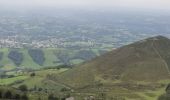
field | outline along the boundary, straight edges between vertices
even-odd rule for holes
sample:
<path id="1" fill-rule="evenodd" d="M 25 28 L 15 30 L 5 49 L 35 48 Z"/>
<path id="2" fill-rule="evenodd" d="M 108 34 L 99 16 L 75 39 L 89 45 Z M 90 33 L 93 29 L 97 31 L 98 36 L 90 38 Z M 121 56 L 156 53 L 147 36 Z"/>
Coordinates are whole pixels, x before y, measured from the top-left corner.
<path id="1" fill-rule="evenodd" d="M 10 74 L 14 75 L 13 77 L 9 78 L 4 78 L 0 80 L 0 85 L 8 85 L 13 87 L 17 87 L 23 84 L 27 85 L 29 89 L 34 88 L 35 86 L 39 87 L 43 87 L 43 85 L 56 85 L 57 83 L 51 81 L 51 82 L 46 79 L 47 75 L 52 74 L 58 74 L 63 72 L 69 69 L 65 68 L 62 68 L 60 69 L 50 69 L 40 70 L 33 72 L 22 72 L 18 73 L 14 72 L 9 72 L 5 73 L 8 75 L 12 75 Z M 30 75 L 33 73 L 35 73 L 35 76 L 34 77 Z M 50 83 L 46 84 L 47 80 Z"/>
<path id="2" fill-rule="evenodd" d="M 44 98 L 41 100 L 47 100 L 48 95 L 49 93 L 53 93 L 57 96 L 59 95 L 68 94 L 68 93 L 76 98 L 76 100 L 82 100 L 87 97 L 93 96 L 98 99 L 97 100 L 101 98 L 105 98 L 102 100 L 157 100 L 158 97 L 164 93 L 165 93 L 165 89 L 170 80 L 163 80 L 156 83 L 151 83 L 143 82 L 137 81 L 139 82 L 129 82 L 131 83 L 120 81 L 112 81 L 112 84 L 110 80 L 101 80 L 101 84 L 90 85 L 82 88 L 74 88 L 69 86 L 69 84 L 64 84 L 54 80 L 53 77 L 62 74 L 71 69 L 65 68 L 61 68 L 59 69 L 43 69 L 35 71 L 29 72 L 24 71 L 19 73 L 13 72 L 7 72 L 6 75 L 14 75 L 13 77 L 9 78 L 4 78 L 0 80 L 0 85 L 4 86 L 8 86 L 12 87 L 17 88 L 22 85 L 26 85 L 28 87 L 29 93 L 28 92 L 29 97 L 33 99 L 38 98 Z M 32 73 L 35 73 L 35 77 L 34 74 L 32 77 Z M 64 92 L 63 89 L 67 89 Z M 35 91 L 39 91 L 40 92 L 35 92 Z"/>

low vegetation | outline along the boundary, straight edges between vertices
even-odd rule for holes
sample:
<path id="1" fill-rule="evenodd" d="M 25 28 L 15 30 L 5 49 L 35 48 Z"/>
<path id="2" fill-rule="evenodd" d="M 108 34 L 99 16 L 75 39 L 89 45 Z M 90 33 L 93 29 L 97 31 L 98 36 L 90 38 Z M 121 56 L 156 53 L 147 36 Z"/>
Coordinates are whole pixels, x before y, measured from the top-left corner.
<path id="1" fill-rule="evenodd" d="M 141 42 L 141 41 L 122 47 L 110 52 L 103 55 L 92 60 L 77 66 L 62 65 L 54 67 L 48 67 L 36 70 L 24 68 L 20 68 L 13 70 L 7 70 L 9 71 L 2 70 L 0 74 L 1 79 L 0 82 L 1 88 L 0 97 L 3 99 L 13 99 L 16 97 L 22 98 L 22 100 L 77 100 L 169 100 L 169 89 L 170 85 L 167 85 L 170 83 L 168 70 L 168 66 L 165 59 L 169 57 L 169 52 L 166 57 L 161 53 L 166 52 L 170 51 L 170 50 L 165 50 L 164 46 L 170 42 L 167 38 L 161 37 L 153 37 L 145 40 Z M 85 59 L 90 52 L 84 51 L 82 53 L 81 59 Z M 58 58 L 59 61 L 66 58 Z M 52 56 L 55 58 L 58 56 L 54 55 Z M 17 95 L 21 92 L 20 96 Z M 58 53 L 62 51 L 56 52 Z M 156 42 L 161 41 L 158 43 Z"/>
<path id="2" fill-rule="evenodd" d="M 20 66 L 23 61 L 23 54 L 17 51 L 17 50 L 13 50 L 9 52 L 8 57 L 10 59 L 16 64 L 14 65 Z"/>
<path id="3" fill-rule="evenodd" d="M 39 69 L 49 67 L 53 67 L 61 65 L 68 65 L 68 66 L 72 65 L 79 64 L 86 61 L 91 59 L 99 55 L 99 50 L 88 49 L 86 50 L 74 50 L 70 49 L 68 50 L 64 48 L 48 48 L 32 49 L 20 48 L 18 49 L 2 48 L 0 50 L 0 71 L 1 69 L 7 71 L 15 69 L 17 67 L 23 68 L 34 69 Z"/>
<path id="4" fill-rule="evenodd" d="M 1 87 L 0 85 L 0 99 L 5 100 L 29 100 L 29 98 L 26 92 L 24 93 L 17 89 L 9 87 Z"/>
<path id="5" fill-rule="evenodd" d="M 29 55 L 32 57 L 33 61 L 41 66 L 43 66 L 45 60 L 44 53 L 41 49 L 32 49 L 28 50 Z"/>
<path id="6" fill-rule="evenodd" d="M 78 52 L 77 52 L 74 57 L 74 58 L 81 59 L 86 60 L 84 61 L 91 60 L 93 57 L 94 59 L 97 55 L 92 51 L 88 50 L 82 50 Z"/>

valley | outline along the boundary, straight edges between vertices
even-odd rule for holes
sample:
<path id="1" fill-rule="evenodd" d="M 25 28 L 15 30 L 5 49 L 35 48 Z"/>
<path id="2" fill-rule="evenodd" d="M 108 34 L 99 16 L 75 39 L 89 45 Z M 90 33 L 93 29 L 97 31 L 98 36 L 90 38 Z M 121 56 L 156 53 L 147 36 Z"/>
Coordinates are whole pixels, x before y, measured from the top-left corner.
<path id="1" fill-rule="evenodd" d="M 170 100 L 170 19 L 169 11 L 139 11 L 134 9 L 130 10 L 116 9 L 112 10 L 100 9 L 83 9 L 49 8 L 23 9 L 18 9 L 18 8 L 10 10 L 2 7 L 4 9 L 0 9 L 0 100 Z M 2 2 L 0 1 L 0 6 Z"/>
<path id="2" fill-rule="evenodd" d="M 1 73 L 0 88 L 0 93 L 3 91 L 11 91 L 13 95 L 23 91 L 21 87 L 27 87 L 23 95 L 25 94 L 29 100 L 63 100 L 73 98 L 76 100 L 165 100 L 157 98 L 161 98 L 161 95 L 165 94 L 167 86 L 170 82 L 169 77 L 169 73 L 167 70 L 167 66 L 169 66 L 169 63 L 165 64 L 168 60 L 169 56 L 169 47 L 170 41 L 168 38 L 161 36 L 156 37 L 148 38 L 119 48 L 104 54 L 91 60 L 76 66 L 66 66 L 46 67 L 32 70 L 28 69 L 12 70 L 5 71 Z"/>

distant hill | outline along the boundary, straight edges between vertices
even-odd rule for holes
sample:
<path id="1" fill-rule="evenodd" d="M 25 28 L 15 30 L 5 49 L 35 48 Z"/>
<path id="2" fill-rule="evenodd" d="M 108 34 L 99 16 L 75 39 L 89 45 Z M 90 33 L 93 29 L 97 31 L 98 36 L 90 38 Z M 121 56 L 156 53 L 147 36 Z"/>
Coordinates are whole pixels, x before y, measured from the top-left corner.
<path id="1" fill-rule="evenodd" d="M 155 37 L 154 37 L 142 40 L 129 45 L 127 45 L 107 53 L 103 55 L 74 68 L 63 73 L 59 75 L 57 75 L 59 76 L 53 80 L 55 80 L 62 83 L 70 85 L 70 87 L 79 88 L 77 87 L 82 87 L 98 83 L 110 83 L 118 81 L 127 81 L 133 82 L 131 81 L 137 82 L 135 81 L 148 82 L 154 82 L 168 79 L 170 75 L 170 39 L 167 38 L 162 36 L 157 36 Z"/>
<path id="2" fill-rule="evenodd" d="M 87 50 L 68 50 L 64 48 L 50 48 L 32 49 L 27 49 L 21 48 L 17 49 L 5 48 L 1 48 L 0 51 L 0 70 L 11 70 L 17 68 L 19 68 L 24 69 L 22 68 L 38 69 L 48 67 L 54 67 L 60 65 L 70 65 L 79 64 L 85 61 L 87 61 L 101 54 L 99 50 L 85 49 Z"/>

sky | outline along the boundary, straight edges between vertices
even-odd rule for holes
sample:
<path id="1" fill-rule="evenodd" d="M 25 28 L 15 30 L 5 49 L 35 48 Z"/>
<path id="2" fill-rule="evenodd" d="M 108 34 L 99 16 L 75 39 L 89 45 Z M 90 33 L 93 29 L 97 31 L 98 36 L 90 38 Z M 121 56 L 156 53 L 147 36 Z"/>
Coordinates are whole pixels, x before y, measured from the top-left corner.
<path id="1" fill-rule="evenodd" d="M 79 8 L 106 8 L 110 9 L 114 8 L 137 9 L 143 9 L 147 10 L 151 9 L 158 10 L 170 10 L 170 0 L 0 0 L 0 5 L 1 7 L 10 8 L 38 8 L 42 7 L 46 8 L 59 7 L 68 8 L 72 7 Z"/>

